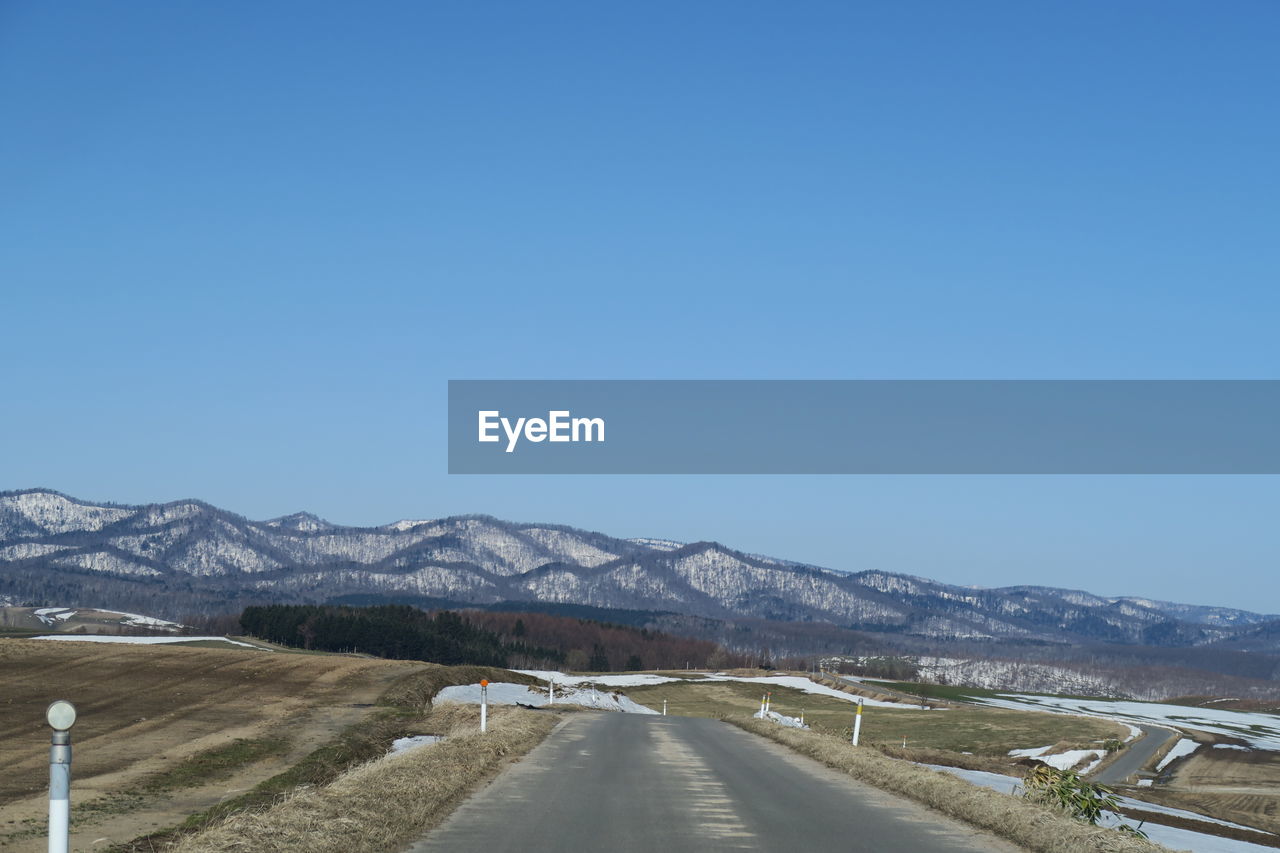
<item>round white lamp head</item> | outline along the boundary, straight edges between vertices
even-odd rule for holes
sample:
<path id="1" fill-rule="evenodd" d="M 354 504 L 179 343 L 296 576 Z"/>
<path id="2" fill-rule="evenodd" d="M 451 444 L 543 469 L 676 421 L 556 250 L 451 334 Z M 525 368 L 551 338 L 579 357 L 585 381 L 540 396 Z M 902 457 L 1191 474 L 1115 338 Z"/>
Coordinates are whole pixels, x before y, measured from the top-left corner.
<path id="1" fill-rule="evenodd" d="M 68 700 L 57 700 L 49 705 L 46 714 L 47 723 L 54 729 L 60 731 L 66 731 L 72 728 L 76 719 L 76 709 Z"/>

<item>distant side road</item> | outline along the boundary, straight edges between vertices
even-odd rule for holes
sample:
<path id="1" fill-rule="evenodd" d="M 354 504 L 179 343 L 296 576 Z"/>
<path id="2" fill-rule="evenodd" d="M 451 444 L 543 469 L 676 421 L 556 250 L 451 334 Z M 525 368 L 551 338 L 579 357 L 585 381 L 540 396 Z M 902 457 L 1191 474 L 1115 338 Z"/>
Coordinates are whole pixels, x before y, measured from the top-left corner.
<path id="1" fill-rule="evenodd" d="M 1114 784 L 1122 782 L 1128 777 L 1140 770 L 1170 739 L 1174 738 L 1179 733 L 1170 729 L 1149 725 L 1138 725 L 1143 733 L 1143 737 L 1129 744 L 1114 762 L 1102 769 L 1092 777 L 1092 781 L 1104 784 Z"/>

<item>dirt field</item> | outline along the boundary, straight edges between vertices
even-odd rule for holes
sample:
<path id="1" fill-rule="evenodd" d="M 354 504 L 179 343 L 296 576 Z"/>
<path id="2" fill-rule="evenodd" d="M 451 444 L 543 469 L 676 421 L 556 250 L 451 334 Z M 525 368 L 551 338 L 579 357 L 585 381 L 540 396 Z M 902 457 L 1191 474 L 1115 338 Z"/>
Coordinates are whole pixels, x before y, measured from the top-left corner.
<path id="1" fill-rule="evenodd" d="M 42 718 L 47 704 L 58 697 L 72 700 L 80 715 L 73 732 L 73 849 L 96 850 L 178 822 L 281 771 L 373 711 L 371 705 L 394 679 L 425 669 L 422 664 L 331 655 L 292 654 L 251 650 L 104 644 L 0 639 L 0 814 L 0 847 L 5 853 L 43 850 L 49 731 Z"/>
<path id="2" fill-rule="evenodd" d="M 1175 765 L 1172 777 L 1167 783 L 1143 790 L 1143 796 L 1165 804 L 1280 833 L 1280 753 L 1263 750 L 1242 751 L 1233 749 L 1216 749 L 1206 745 Z"/>

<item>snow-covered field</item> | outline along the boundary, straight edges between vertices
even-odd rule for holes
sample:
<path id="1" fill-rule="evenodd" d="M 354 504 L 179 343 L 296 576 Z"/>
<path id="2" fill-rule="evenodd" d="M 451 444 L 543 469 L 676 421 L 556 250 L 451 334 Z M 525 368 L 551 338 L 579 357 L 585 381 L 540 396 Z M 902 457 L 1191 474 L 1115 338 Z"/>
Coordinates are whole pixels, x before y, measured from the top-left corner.
<path id="1" fill-rule="evenodd" d="M 114 623 L 128 627 L 139 627 L 168 631 L 179 630 L 182 626 L 175 622 L 136 614 L 105 610 L 58 607 L 43 607 L 32 610 L 32 615 L 46 626 L 53 627 L 77 617 L 87 621 L 108 624 Z"/>
<path id="2" fill-rule="evenodd" d="M 1175 850 L 1186 850 L 1195 853 L 1267 853 L 1275 848 L 1167 826 L 1147 821 L 1141 827 L 1152 840 Z M 977 785 L 1006 793 L 1021 793 L 1021 780 L 999 774 L 939 765 L 921 765 L 951 774 Z M 1120 802 L 1123 806 L 1241 829 L 1259 831 L 1254 828 L 1206 817 L 1196 813 L 1160 806 L 1126 797 L 1119 797 Z M 1132 825 L 1134 821 L 1106 811 L 1102 821 L 1103 825 L 1114 826 L 1123 821 Z"/>
<path id="3" fill-rule="evenodd" d="M 1127 723 L 1147 723 L 1203 731 L 1244 740 L 1255 748 L 1280 751 L 1280 716 L 1270 714 L 1123 700 L 1059 697 L 1010 693 L 1004 693 L 992 698 L 974 697 L 973 701 L 997 707 L 1101 717 Z"/>
<path id="4" fill-rule="evenodd" d="M 31 638 L 37 640 L 48 640 L 68 642 L 84 642 L 150 645 L 159 644 L 190 643 L 200 641 L 215 641 L 248 648 L 261 649 L 261 647 L 223 637 L 213 636 L 178 636 L 142 637 L 107 635 L 86 635 L 64 634 L 62 635 L 47 635 Z"/>
<path id="5" fill-rule="evenodd" d="M 685 679 L 643 673 L 612 675 L 573 676 L 554 671 L 521 670 L 517 671 L 548 682 L 554 681 L 558 692 L 561 685 L 575 686 L 592 684 L 607 687 L 648 686 L 676 682 L 693 683 L 723 681 L 730 681 L 761 685 L 763 691 L 770 686 L 788 687 L 810 694 L 827 696 L 855 703 L 861 698 L 798 676 L 763 676 L 757 677 L 735 676 L 719 673 L 705 675 L 699 678 Z M 862 697 L 864 705 L 897 708 L 905 707 L 900 704 Z"/>
<path id="6" fill-rule="evenodd" d="M 1086 775 L 1093 770 L 1105 755 L 1105 750 L 1081 750 L 1077 749 L 1051 755 L 1040 754 L 1039 760 L 1059 770 L 1070 770 L 1087 758 L 1092 757 L 1092 761 L 1080 770 L 1081 775 Z"/>
<path id="7" fill-rule="evenodd" d="M 555 671 L 529 670 L 514 670 L 522 674 L 527 675 L 543 681 L 554 682 L 558 689 L 561 685 L 570 686 L 592 684 L 607 687 L 642 686 L 656 685 L 685 680 L 670 677 L 639 673 L 634 674 L 573 676 Z"/>
<path id="8" fill-rule="evenodd" d="M 622 695 L 600 690 L 581 688 L 556 689 L 556 704 L 571 704 L 605 710 L 644 714 L 654 714 L 659 713 L 641 705 Z M 488 684 L 488 701 L 492 704 L 521 704 L 536 707 L 549 705 L 549 695 L 522 684 L 497 682 Z M 479 704 L 481 695 L 480 684 L 445 687 L 437 695 L 435 701 L 468 704 Z"/>
<path id="9" fill-rule="evenodd" d="M 855 703 L 861 698 L 864 705 L 870 707 L 874 706 L 896 708 L 904 708 L 901 704 L 852 695 L 798 676 L 769 676 L 753 677 L 733 676 L 718 673 L 704 677 L 706 681 L 733 681 L 753 684 L 789 687 L 806 693 L 827 696 Z"/>
<path id="10" fill-rule="evenodd" d="M 60 621 L 65 621 L 77 615 L 78 611 L 72 609 L 51 607 L 52 608 L 41 608 L 32 612 L 34 616 L 46 625 L 53 625 Z"/>
<path id="11" fill-rule="evenodd" d="M 1199 748 L 1200 744 L 1193 740 L 1185 738 L 1181 738 L 1174 746 L 1160 761 L 1155 767 L 1157 774 L 1174 761 L 1184 756 L 1189 755 Z"/>
<path id="12" fill-rule="evenodd" d="M 166 620 L 136 614 L 126 613 L 117 614 L 122 617 L 122 624 L 132 627 L 147 627 L 163 629 L 177 629 L 183 627 L 177 623 Z"/>

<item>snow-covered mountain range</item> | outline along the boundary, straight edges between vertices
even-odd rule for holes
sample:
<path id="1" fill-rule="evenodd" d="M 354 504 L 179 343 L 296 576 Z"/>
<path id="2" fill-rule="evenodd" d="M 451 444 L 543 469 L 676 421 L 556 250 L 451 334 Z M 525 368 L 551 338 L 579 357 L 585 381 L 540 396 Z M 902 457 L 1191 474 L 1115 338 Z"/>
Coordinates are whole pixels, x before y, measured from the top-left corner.
<path id="1" fill-rule="evenodd" d="M 844 572 L 743 553 L 713 542 L 679 543 L 656 539 L 622 539 L 557 525 L 512 523 L 480 516 L 397 522 L 374 528 L 340 526 L 305 513 L 256 522 L 196 500 L 134 506 L 88 503 L 47 489 L 0 492 L 0 597 L 14 603 L 114 607 L 174 618 L 232 609 L 250 602 L 320 602 L 336 600 L 443 600 L 462 602 L 536 601 L 671 612 L 715 618 L 751 617 L 787 621 L 824 622 L 880 633 L 943 639 L 1017 639 L 1035 642 L 1110 642 L 1164 646 L 1229 645 L 1235 637 L 1279 636 L 1270 624 L 1277 617 L 1243 611 L 1029 586 L 995 589 L 961 587 L 883 571 Z"/>

